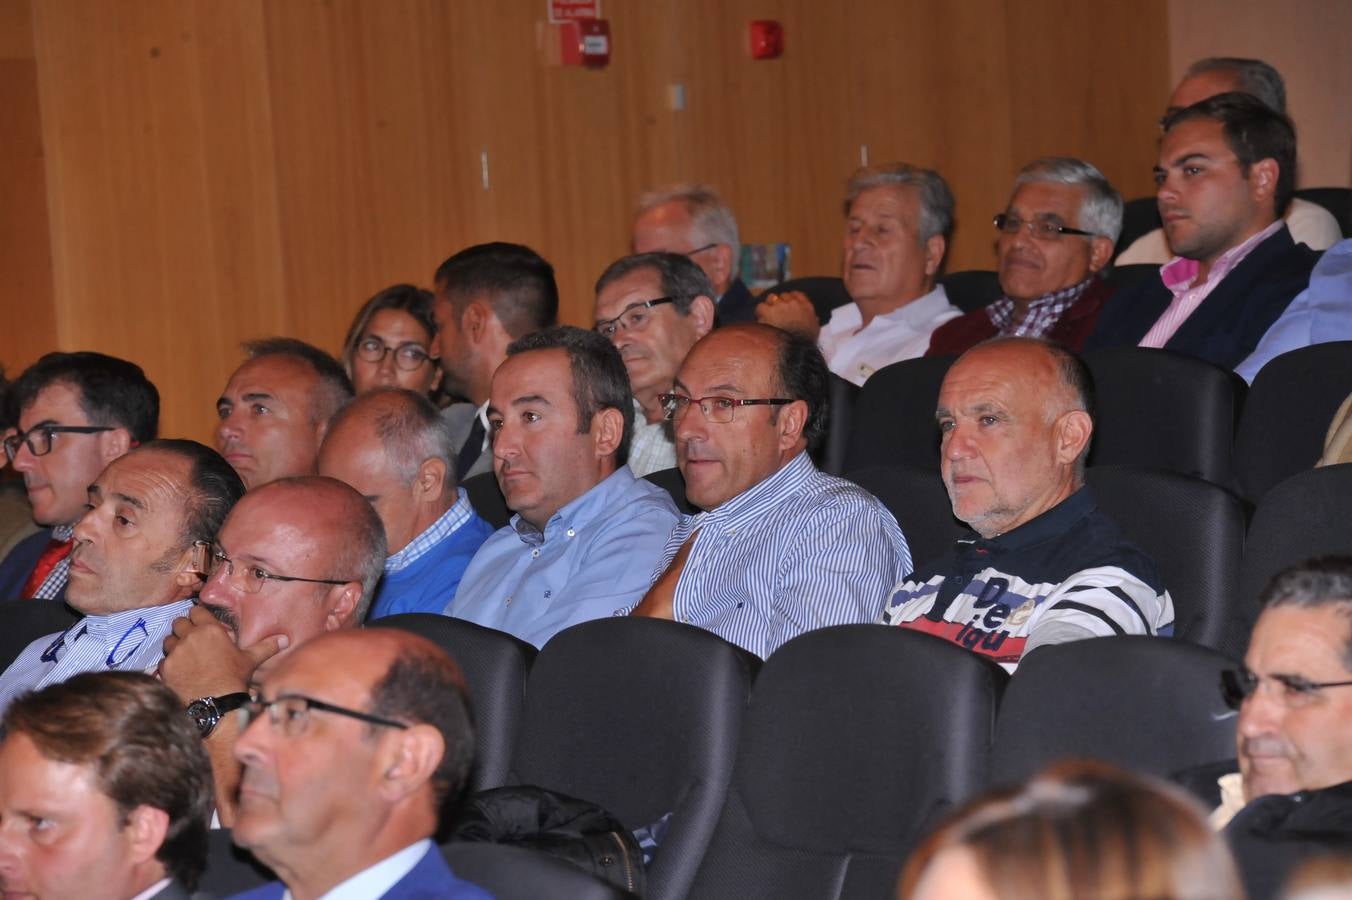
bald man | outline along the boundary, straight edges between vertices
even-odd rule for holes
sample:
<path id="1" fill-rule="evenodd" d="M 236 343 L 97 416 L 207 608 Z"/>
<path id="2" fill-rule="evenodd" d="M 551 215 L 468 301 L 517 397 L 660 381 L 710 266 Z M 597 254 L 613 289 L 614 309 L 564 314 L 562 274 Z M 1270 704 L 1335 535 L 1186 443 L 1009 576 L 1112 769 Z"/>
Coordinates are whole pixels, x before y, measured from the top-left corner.
<path id="1" fill-rule="evenodd" d="M 941 469 L 955 517 L 967 523 L 980 538 L 960 541 L 952 553 L 914 572 L 896 588 L 880 621 L 932 633 L 990 658 L 1012 673 L 1025 653 L 1041 645 L 1115 634 L 1172 635 L 1173 602 L 1158 580 L 1153 563 L 1100 511 L 1084 481 L 1084 467 L 1093 428 L 1089 375 L 1078 357 L 1054 345 L 1030 338 L 996 338 L 967 351 L 949 370 L 940 391 L 936 416 L 942 434 Z"/>
<path id="2" fill-rule="evenodd" d="M 318 473 L 343 481 L 365 497 L 379 516 L 385 529 L 389 554 L 368 618 L 411 612 L 441 613 L 454 596 L 470 559 L 495 529 L 476 514 L 455 476 L 457 453 L 447 424 L 426 396 L 407 390 L 387 388 L 369 392 L 351 403 L 331 424 L 318 456 Z"/>

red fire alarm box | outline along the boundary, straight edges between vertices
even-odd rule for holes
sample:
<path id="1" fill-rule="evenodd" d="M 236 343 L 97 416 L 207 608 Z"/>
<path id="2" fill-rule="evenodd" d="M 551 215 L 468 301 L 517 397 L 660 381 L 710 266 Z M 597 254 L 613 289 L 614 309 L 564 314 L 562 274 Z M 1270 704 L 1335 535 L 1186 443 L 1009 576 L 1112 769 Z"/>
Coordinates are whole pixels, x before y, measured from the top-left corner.
<path id="1" fill-rule="evenodd" d="M 561 23 L 561 61 L 563 65 L 577 65 L 589 67 L 604 67 L 609 63 L 611 47 L 609 21 L 604 19 L 577 19 Z"/>
<path id="2" fill-rule="evenodd" d="M 756 60 L 777 59 L 782 55 L 784 48 L 784 33 L 782 25 L 778 21 L 768 20 L 755 20 L 750 22 L 750 49 L 752 58 Z"/>

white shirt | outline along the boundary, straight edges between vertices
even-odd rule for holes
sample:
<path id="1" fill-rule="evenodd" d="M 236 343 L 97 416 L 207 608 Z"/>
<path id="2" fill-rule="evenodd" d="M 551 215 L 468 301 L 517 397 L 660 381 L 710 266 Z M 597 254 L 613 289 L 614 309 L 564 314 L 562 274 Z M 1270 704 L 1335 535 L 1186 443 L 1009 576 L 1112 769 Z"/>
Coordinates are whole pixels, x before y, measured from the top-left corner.
<path id="1" fill-rule="evenodd" d="M 367 900 L 382 896 L 412 871 L 425 854 L 434 848 L 430 839 L 423 839 L 399 851 L 338 884 L 323 895 L 319 900 Z M 293 900 L 289 889 L 283 894 L 283 900 Z"/>
<path id="2" fill-rule="evenodd" d="M 130 900 L 149 900 L 170 884 L 171 879 L 166 877 L 157 882 L 135 896 Z"/>
<path id="3" fill-rule="evenodd" d="M 857 304 L 851 303 L 833 310 L 829 322 L 821 329 L 818 344 L 832 372 L 857 385 L 861 385 L 876 371 L 893 363 L 922 356 L 928 348 L 933 331 L 944 323 L 961 315 L 961 310 L 949 303 L 943 285 L 887 314 L 876 316 L 862 329 L 862 314 Z"/>
<path id="4" fill-rule="evenodd" d="M 635 476 L 642 477 L 656 471 L 672 468 L 677 465 L 675 446 L 669 420 L 661 419 L 654 423 L 648 421 L 641 405 L 635 399 L 634 404 L 635 413 L 634 426 L 629 449 L 628 464 Z"/>

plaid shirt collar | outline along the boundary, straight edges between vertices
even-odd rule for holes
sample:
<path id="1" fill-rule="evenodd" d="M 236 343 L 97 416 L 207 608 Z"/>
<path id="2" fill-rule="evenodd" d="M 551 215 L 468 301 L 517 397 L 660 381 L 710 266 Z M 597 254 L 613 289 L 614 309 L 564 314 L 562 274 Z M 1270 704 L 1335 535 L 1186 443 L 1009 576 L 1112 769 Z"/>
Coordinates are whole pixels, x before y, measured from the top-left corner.
<path id="1" fill-rule="evenodd" d="M 472 508 L 464 488 L 458 488 L 458 496 L 456 501 L 441 517 L 398 552 L 387 557 L 383 567 L 386 573 L 397 572 L 409 566 L 469 521 L 472 515 Z"/>
<path id="2" fill-rule="evenodd" d="M 1093 282 L 1096 274 L 1092 274 L 1081 282 L 1064 289 L 1046 294 L 1031 301 L 1021 317 L 1016 318 L 1016 305 L 1014 300 L 1006 296 L 986 306 L 986 313 L 1000 336 L 1045 337 L 1067 311 L 1074 305 Z"/>

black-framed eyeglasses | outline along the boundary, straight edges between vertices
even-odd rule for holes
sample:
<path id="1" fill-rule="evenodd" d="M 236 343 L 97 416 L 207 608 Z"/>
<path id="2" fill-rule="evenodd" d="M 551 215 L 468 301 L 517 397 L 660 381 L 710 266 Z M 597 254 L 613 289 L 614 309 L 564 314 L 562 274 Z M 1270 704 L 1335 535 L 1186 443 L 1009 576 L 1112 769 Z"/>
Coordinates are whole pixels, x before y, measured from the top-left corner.
<path id="1" fill-rule="evenodd" d="M 359 341 L 355 348 L 357 357 L 365 362 L 380 365 L 388 354 L 393 353 L 395 366 L 399 369 L 406 371 L 416 370 L 431 359 L 430 355 L 420 346 L 415 343 L 404 343 L 397 346 L 391 346 L 378 337 L 369 336 Z"/>
<path id="2" fill-rule="evenodd" d="M 255 690 L 250 690 L 250 699 L 243 704 L 241 728 L 246 728 L 266 711 L 271 725 L 286 737 L 297 737 L 304 733 L 308 726 L 310 711 L 316 710 L 350 718 L 370 724 L 403 730 L 409 728 L 409 724 L 297 694 L 282 695 L 270 701 L 263 700 Z"/>
<path id="3" fill-rule="evenodd" d="M 268 581 L 286 582 L 296 582 L 335 585 L 343 585 L 359 579 L 326 579 L 274 574 L 256 565 L 242 565 L 237 568 L 234 562 L 218 547 L 209 545 L 203 541 L 194 541 L 194 547 L 205 547 L 209 552 L 207 580 L 215 579 L 223 570 L 227 580 L 240 591 L 251 594 L 258 593 Z"/>
<path id="4" fill-rule="evenodd" d="M 675 302 L 684 297 L 666 296 L 629 304 L 616 318 L 598 320 L 594 327 L 595 331 L 607 338 L 613 338 L 618 330 L 642 332 L 650 324 L 651 318 L 650 310 L 654 307 Z"/>
<path id="5" fill-rule="evenodd" d="M 13 434 L 3 440 L 3 446 L 8 459 L 12 462 L 17 456 L 21 445 L 26 444 L 32 456 L 44 456 L 51 452 L 53 444 L 53 436 L 61 433 L 82 434 L 92 434 L 114 430 L 112 426 L 69 426 L 50 424 L 38 424 L 26 432 Z"/>
<path id="6" fill-rule="evenodd" d="M 718 241 L 717 242 L 709 243 L 682 254 L 688 258 L 692 258 L 699 253 L 705 252 L 721 245 Z"/>
<path id="7" fill-rule="evenodd" d="M 1283 705 L 1293 707 L 1308 705 L 1324 689 L 1343 686 L 1352 686 L 1352 680 L 1328 682 L 1314 682 L 1297 675 L 1279 674 L 1260 676 L 1243 667 L 1221 671 L 1221 690 L 1223 699 L 1230 708 L 1238 710 L 1244 701 L 1253 695 L 1265 679 L 1276 683 L 1280 688 L 1278 698 Z"/>
<path id="8" fill-rule="evenodd" d="M 726 424 L 734 421 L 735 410 L 740 407 L 762 405 L 781 406 L 795 401 L 786 398 L 742 399 L 723 396 L 711 396 L 695 399 L 679 393 L 664 393 L 657 396 L 667 419 L 681 420 L 689 410 L 692 403 L 697 404 L 708 421 L 717 424 Z"/>
<path id="9" fill-rule="evenodd" d="M 1004 212 L 994 215 L 993 224 L 998 231 L 1012 235 L 1026 227 L 1033 238 L 1045 241 L 1059 240 L 1061 236 L 1068 235 L 1092 237 L 1096 236 L 1094 232 L 1079 229 L 1064 225 L 1049 219 L 1036 219 L 1025 221 Z"/>

